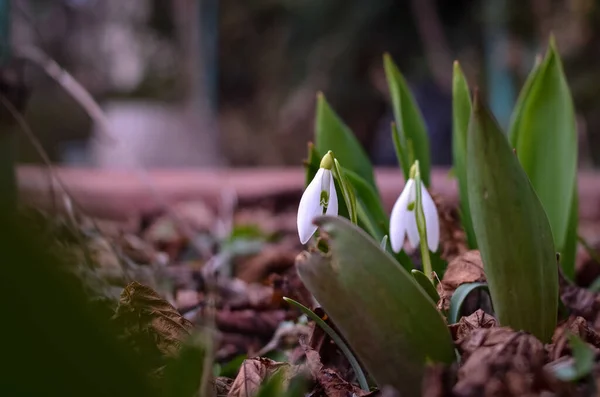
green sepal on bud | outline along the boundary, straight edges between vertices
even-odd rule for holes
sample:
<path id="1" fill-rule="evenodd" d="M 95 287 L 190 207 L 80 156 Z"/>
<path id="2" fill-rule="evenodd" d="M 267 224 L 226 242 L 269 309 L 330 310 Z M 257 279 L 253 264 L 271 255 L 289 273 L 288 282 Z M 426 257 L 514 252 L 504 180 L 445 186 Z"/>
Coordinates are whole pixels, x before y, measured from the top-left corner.
<path id="1" fill-rule="evenodd" d="M 330 149 L 323 157 L 320 163 L 320 168 L 326 169 L 328 170 L 332 170 L 334 163 L 334 158 L 333 153 Z"/>

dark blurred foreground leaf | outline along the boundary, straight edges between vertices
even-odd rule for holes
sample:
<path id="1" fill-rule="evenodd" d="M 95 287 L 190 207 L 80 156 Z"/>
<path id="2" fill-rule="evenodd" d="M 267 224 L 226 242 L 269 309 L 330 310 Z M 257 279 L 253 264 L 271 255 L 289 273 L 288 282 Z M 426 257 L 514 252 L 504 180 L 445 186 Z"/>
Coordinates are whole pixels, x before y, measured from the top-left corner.
<path id="1" fill-rule="evenodd" d="M 132 349 L 118 339 L 119 332 L 110 319 L 110 311 L 102 306 L 92 304 L 81 283 L 67 268 L 63 262 L 51 254 L 50 242 L 42 239 L 26 221 L 14 215 L 0 212 L 0 249 L 3 267 L 0 279 L 0 298 L 3 303 L 2 315 L 4 324 L 0 329 L 0 339 L 5 342 L 2 354 L 5 365 L 0 374 L 0 395 L 7 396 L 157 396 L 145 373 L 146 366 L 138 360 Z"/>
<path id="2" fill-rule="evenodd" d="M 449 363 L 454 359 L 451 337 L 443 319 L 430 298 L 409 273 L 388 254 L 381 250 L 378 243 L 357 227 L 343 218 L 322 216 L 315 220 L 327 238 L 329 251 L 326 255 L 319 252 L 307 253 L 298 261 L 298 271 L 305 285 L 323 307 L 366 368 L 380 386 L 391 385 L 408 396 L 420 395 L 421 381 L 426 361 Z"/>
<path id="3" fill-rule="evenodd" d="M 177 356 L 168 360 L 164 370 L 163 387 L 165 397 L 191 397 L 197 395 L 200 388 L 204 367 L 205 351 L 207 343 L 203 334 L 195 334 L 182 346 Z"/>

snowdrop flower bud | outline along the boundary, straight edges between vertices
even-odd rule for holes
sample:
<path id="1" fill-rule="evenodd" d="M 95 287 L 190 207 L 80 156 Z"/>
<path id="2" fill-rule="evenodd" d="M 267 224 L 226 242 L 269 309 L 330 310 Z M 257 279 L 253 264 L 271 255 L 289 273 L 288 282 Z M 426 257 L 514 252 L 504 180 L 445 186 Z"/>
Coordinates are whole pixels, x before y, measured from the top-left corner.
<path id="1" fill-rule="evenodd" d="M 297 217 L 297 224 L 299 237 L 302 244 L 306 244 L 318 227 L 312 223 L 314 218 L 324 214 L 337 216 L 338 212 L 338 204 L 333 175 L 331 170 L 333 167 L 333 155 L 330 150 L 323 158 L 320 164 L 320 167 L 314 178 L 307 187 L 300 201 Z"/>
<path id="2" fill-rule="evenodd" d="M 413 248 L 417 248 L 420 240 L 416 219 L 416 186 L 414 178 L 410 178 L 407 182 L 402 192 L 396 202 L 392 210 L 390 220 L 390 233 L 389 235 L 391 246 L 394 252 L 400 252 L 403 246 L 406 234 L 410 244 Z M 434 203 L 426 188 L 421 183 L 422 195 L 422 203 L 425 221 L 427 236 L 427 244 L 430 251 L 434 252 L 438 250 L 440 232 L 438 212 Z"/>

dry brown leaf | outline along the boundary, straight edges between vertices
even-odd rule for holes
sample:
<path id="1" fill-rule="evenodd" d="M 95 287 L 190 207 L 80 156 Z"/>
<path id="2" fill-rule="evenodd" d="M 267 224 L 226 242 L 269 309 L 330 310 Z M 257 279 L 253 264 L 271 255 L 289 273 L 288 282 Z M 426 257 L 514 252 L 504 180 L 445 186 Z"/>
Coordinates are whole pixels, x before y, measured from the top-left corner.
<path id="1" fill-rule="evenodd" d="M 281 245 L 267 245 L 256 255 L 236 260 L 235 269 L 236 267 L 236 277 L 248 283 L 263 283 L 271 273 L 282 273 L 293 267 L 295 263 L 295 258 L 298 250 L 293 247 Z"/>
<path id="2" fill-rule="evenodd" d="M 163 355 L 172 356 L 176 355 L 182 343 L 190 334 L 193 324 L 182 316 L 175 308 L 162 298 L 152 289 L 136 282 L 132 282 L 126 286 L 122 293 L 114 318 L 126 331 L 129 337 L 143 339 L 149 344 L 154 344 L 155 348 Z"/>
<path id="3" fill-rule="evenodd" d="M 565 306 L 570 312 L 573 315 L 582 317 L 590 323 L 595 330 L 600 330 L 600 294 L 593 292 L 570 283 L 565 279 L 561 272 L 559 272 L 560 292 L 561 300 Z"/>
<path id="4" fill-rule="evenodd" d="M 240 370 L 229 391 L 228 397 L 250 397 L 255 396 L 263 383 L 269 378 L 277 373 L 282 373 L 283 388 L 285 388 L 291 379 L 298 375 L 304 374 L 306 369 L 302 366 L 293 366 L 287 363 L 276 362 L 267 358 L 254 358 L 244 360 L 240 368 Z"/>
<path id="5" fill-rule="evenodd" d="M 466 317 L 461 317 L 458 323 L 450 325 L 449 328 L 455 342 L 459 343 L 471 334 L 472 330 L 483 328 L 490 328 L 498 326 L 495 318 L 479 308 L 477 311 Z"/>
<path id="6" fill-rule="evenodd" d="M 567 320 L 560 324 L 556 329 L 552 339 L 552 343 L 546 346 L 550 360 L 553 361 L 570 353 L 567 335 L 570 333 L 580 337 L 584 341 L 598 349 L 600 349 L 600 335 L 590 328 L 586 320 L 581 317 L 569 317 Z"/>
<path id="7" fill-rule="evenodd" d="M 440 301 L 437 307 L 447 312 L 450 305 L 450 300 L 454 292 L 461 284 L 475 282 L 481 282 L 486 281 L 483 264 L 479 250 L 472 250 L 464 253 L 453 260 L 449 263 L 442 279 L 436 288 L 440 297 Z M 470 304 L 470 297 L 463 303 L 468 308 Z"/>
<path id="8" fill-rule="evenodd" d="M 271 338 L 278 326 L 280 322 L 285 321 L 286 313 L 282 310 L 259 311 L 253 310 L 221 310 L 216 313 L 216 323 L 219 329 L 228 332 L 236 332 L 248 334 L 260 335 Z"/>
<path id="9" fill-rule="evenodd" d="M 541 342 L 534 337 L 523 332 L 517 332 L 505 327 L 495 327 L 487 329 L 476 329 L 460 343 L 459 349 L 463 354 L 463 364 L 458 373 L 458 381 L 453 389 L 454 395 L 459 397 L 484 396 L 538 396 L 542 387 L 545 382 L 543 369 L 545 358 L 544 348 Z"/>

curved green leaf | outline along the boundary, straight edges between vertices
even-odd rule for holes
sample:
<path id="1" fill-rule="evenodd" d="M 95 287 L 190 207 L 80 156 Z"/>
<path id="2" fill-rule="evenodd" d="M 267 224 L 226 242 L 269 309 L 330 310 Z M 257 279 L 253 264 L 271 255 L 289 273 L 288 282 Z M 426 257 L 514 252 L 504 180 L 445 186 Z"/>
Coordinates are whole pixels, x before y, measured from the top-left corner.
<path id="1" fill-rule="evenodd" d="M 282 299 L 284 300 L 304 313 L 307 317 L 313 321 L 333 340 L 350 364 L 357 378 L 359 384 L 364 391 L 369 391 L 369 386 L 366 377 L 354 355 L 350 349 L 336 331 L 332 328 L 316 314 L 307 307 L 292 299 L 285 297 Z"/>
<path id="2" fill-rule="evenodd" d="M 466 283 L 462 284 L 455 290 L 453 294 L 450 302 L 450 306 L 448 314 L 448 321 L 450 324 L 454 324 L 458 322 L 460 318 L 461 309 L 464 302 L 470 293 L 478 289 L 486 290 L 489 294 L 489 289 L 486 283 L 482 282 L 474 282 L 470 283 Z"/>
<path id="3" fill-rule="evenodd" d="M 529 332 L 544 342 L 550 341 L 556 325 L 558 298 L 558 276 L 552 232 L 545 212 L 529 180 L 499 127 L 476 93 L 468 134 L 467 159 L 468 194 L 472 220 L 483 262 L 497 318 L 502 325 Z"/>
<path id="4" fill-rule="evenodd" d="M 476 249 L 477 245 L 476 238 L 473 229 L 469 207 L 467 186 L 466 163 L 467 139 L 467 134 L 472 104 L 468 84 L 458 62 L 455 60 L 453 72 L 453 137 L 452 141 L 453 151 L 453 161 L 455 173 L 458 181 L 461 210 L 460 216 L 462 225 L 467 235 L 468 242 L 471 249 Z"/>
<path id="5" fill-rule="evenodd" d="M 566 245 L 574 242 L 567 242 L 567 238 L 574 240 L 577 226 L 577 219 L 571 219 L 577 168 L 577 135 L 573 100 L 563 70 L 562 64 L 552 38 L 543 62 L 532 71 L 520 95 L 512 117 L 509 133 L 511 145 L 516 149 L 518 157 L 534 188 L 547 214 L 551 225 L 556 247 L 563 254 L 567 253 L 573 257 L 562 256 L 565 274 L 572 277 L 574 269 L 575 252 Z"/>
<path id="6" fill-rule="evenodd" d="M 429 296 L 436 305 L 440 298 L 438 293 L 432 282 L 424 273 L 416 269 L 412 269 L 411 273 L 417 282 Z"/>
<path id="7" fill-rule="evenodd" d="M 410 150 L 408 143 L 412 141 L 412 147 L 414 154 L 414 160 L 419 160 L 423 182 L 428 188 L 430 184 L 430 156 L 429 139 L 423 118 L 414 98 L 407 85 L 405 80 L 389 54 L 384 54 L 384 67 L 392 101 L 396 124 L 399 134 L 398 138 L 402 144 L 406 143 L 405 150 Z M 403 158 L 407 158 L 407 155 L 400 154 L 398 159 L 400 166 L 404 165 Z M 409 170 L 402 170 L 406 173 Z M 409 167 L 413 162 L 409 162 Z"/>
<path id="8" fill-rule="evenodd" d="M 344 218 L 323 216 L 315 219 L 327 239 L 329 251 L 326 255 L 320 252 L 306 253 L 298 262 L 298 272 L 303 282 L 332 319 L 342 335 L 352 348 L 365 367 L 379 385 L 391 385 L 407 396 L 419 396 L 425 363 L 429 361 L 451 363 L 454 359 L 452 339 L 442 317 L 427 294 L 407 271 L 396 262 L 393 257 L 379 248 L 379 243 Z"/>
<path id="9" fill-rule="evenodd" d="M 315 139 L 317 152 L 324 154 L 331 150 L 344 168 L 352 171 L 359 175 L 377 191 L 374 177 L 372 165 L 365 151 L 350 129 L 344 123 L 327 102 L 323 94 L 319 93 L 317 97 L 317 102 L 315 128 Z"/>

